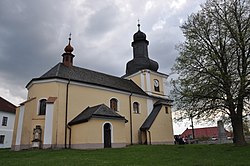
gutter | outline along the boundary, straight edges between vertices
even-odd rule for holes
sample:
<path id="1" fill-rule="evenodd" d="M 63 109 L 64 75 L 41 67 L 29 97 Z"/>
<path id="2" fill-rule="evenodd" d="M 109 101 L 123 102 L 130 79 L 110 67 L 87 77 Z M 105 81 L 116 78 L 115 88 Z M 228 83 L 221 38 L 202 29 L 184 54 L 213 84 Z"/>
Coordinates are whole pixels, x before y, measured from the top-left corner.
<path id="1" fill-rule="evenodd" d="M 66 106 L 65 111 L 65 146 L 64 144 L 66 150 L 67 147 L 67 131 L 68 127 L 67 122 L 68 108 L 68 94 L 69 88 L 70 80 L 69 78 L 66 88 L 66 103 L 65 108 Z"/>
<path id="2" fill-rule="evenodd" d="M 71 150 L 71 137 L 72 133 L 71 135 L 72 131 L 71 126 L 67 125 L 67 127 L 69 130 L 69 147 Z"/>
<path id="3" fill-rule="evenodd" d="M 129 102 L 130 116 L 130 144 L 133 145 L 133 129 L 132 124 L 133 126 L 132 121 L 132 110 L 131 103 L 132 91 L 129 96 Z"/>

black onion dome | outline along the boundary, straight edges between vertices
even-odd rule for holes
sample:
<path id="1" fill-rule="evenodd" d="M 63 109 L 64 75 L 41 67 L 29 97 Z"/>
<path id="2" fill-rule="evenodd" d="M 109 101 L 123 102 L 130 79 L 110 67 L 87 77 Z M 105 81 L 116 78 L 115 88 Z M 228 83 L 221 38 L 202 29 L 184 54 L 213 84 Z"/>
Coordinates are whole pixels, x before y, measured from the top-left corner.
<path id="1" fill-rule="evenodd" d="M 157 62 L 149 58 L 148 53 L 148 46 L 149 42 L 146 39 L 146 34 L 140 31 L 140 24 L 138 24 L 138 30 L 133 36 L 134 41 L 131 44 L 133 48 L 133 59 L 128 62 L 126 66 L 126 75 L 130 75 L 135 73 L 141 70 L 146 69 L 157 72 L 159 66 Z"/>
<path id="2" fill-rule="evenodd" d="M 139 30 L 138 29 L 138 33 L 137 31 L 133 36 L 134 41 L 142 40 L 146 40 L 146 34 L 142 32 Z"/>
<path id="3" fill-rule="evenodd" d="M 140 31 L 140 25 L 139 23 L 138 23 L 137 27 L 138 25 L 138 30 L 133 36 L 134 41 L 146 40 L 146 34 Z"/>

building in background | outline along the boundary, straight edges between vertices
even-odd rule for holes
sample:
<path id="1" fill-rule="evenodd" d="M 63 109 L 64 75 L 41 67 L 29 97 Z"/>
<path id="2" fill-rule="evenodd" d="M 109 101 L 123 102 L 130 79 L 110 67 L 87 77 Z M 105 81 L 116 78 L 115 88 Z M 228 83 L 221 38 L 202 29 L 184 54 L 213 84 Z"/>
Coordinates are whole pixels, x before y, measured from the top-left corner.
<path id="1" fill-rule="evenodd" d="M 195 139 L 202 140 L 217 140 L 219 137 L 219 129 L 216 125 L 216 127 L 210 127 L 198 128 L 194 128 Z M 181 135 L 182 138 L 192 139 L 193 138 L 192 129 L 188 129 L 188 127 Z M 232 133 L 228 131 L 225 129 L 224 128 L 225 132 L 225 135 L 229 138 L 233 137 L 232 136 Z"/>
<path id="2" fill-rule="evenodd" d="M 0 148 L 10 148 L 12 143 L 12 139 L 14 126 L 15 118 L 16 106 L 6 100 L 1 97 L 0 98 Z"/>
<path id="3" fill-rule="evenodd" d="M 72 54 L 73 48 L 70 43 L 71 39 L 69 37 L 69 44 L 64 48 L 65 53 L 62 54 L 62 63 L 58 63 L 52 68 L 40 77 L 32 79 L 26 86 L 28 90 L 27 101 L 21 103 L 16 116 L 14 137 L 12 145 L 12 149 L 16 150 L 32 148 L 72 148 L 77 149 L 98 148 L 122 147 L 132 144 L 173 144 L 173 130 L 171 110 L 172 102 L 167 96 L 167 81 L 168 75 L 157 71 L 159 67 L 157 62 L 149 58 L 148 51 L 148 41 L 145 34 L 140 30 L 140 26 L 138 23 L 138 31 L 134 34 L 132 43 L 133 51 L 133 59 L 127 63 L 125 76 L 117 77 L 75 66 L 73 62 L 75 55 Z"/>

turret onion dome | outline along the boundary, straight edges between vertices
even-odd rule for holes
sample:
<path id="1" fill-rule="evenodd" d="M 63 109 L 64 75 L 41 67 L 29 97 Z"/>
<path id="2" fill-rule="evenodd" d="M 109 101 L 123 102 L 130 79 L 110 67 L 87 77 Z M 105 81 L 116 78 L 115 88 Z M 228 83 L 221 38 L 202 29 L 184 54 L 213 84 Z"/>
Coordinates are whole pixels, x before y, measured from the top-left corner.
<path id="1" fill-rule="evenodd" d="M 67 53 L 72 53 L 74 49 L 70 44 L 71 39 L 71 35 L 70 33 L 69 41 L 68 45 L 65 47 L 64 51 Z"/>

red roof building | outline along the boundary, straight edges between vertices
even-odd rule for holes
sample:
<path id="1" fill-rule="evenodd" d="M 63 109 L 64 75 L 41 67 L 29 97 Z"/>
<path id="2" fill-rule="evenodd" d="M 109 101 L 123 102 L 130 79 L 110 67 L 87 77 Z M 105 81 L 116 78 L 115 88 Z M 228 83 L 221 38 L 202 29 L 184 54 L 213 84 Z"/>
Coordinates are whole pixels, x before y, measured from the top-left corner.
<path id="1" fill-rule="evenodd" d="M 204 128 L 195 128 L 194 131 L 195 138 L 218 138 L 218 127 L 208 127 Z M 182 137 L 187 138 L 192 138 L 192 129 L 188 129 L 188 127 L 181 135 Z M 228 137 L 231 137 L 232 135 L 231 133 L 226 130 L 225 131 Z"/>

